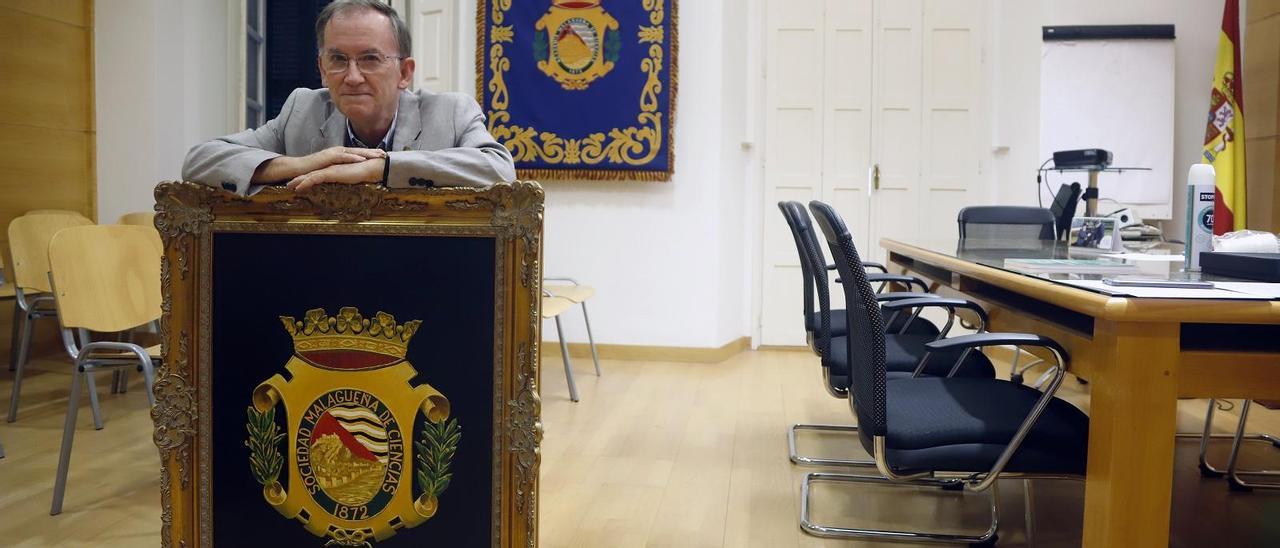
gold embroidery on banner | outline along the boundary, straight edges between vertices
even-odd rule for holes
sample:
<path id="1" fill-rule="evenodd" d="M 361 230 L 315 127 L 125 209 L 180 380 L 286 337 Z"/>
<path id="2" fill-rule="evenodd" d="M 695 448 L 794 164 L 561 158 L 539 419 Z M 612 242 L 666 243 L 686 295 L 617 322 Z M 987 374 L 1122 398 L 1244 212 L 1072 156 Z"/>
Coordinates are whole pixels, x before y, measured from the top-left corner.
<path id="1" fill-rule="evenodd" d="M 514 35 L 514 31 L 512 26 L 502 26 L 494 25 L 491 31 L 491 38 L 494 43 L 500 43 L 504 42 L 509 43 L 513 41 Z"/>
<path id="2" fill-rule="evenodd" d="M 649 43 L 661 44 L 664 39 L 664 31 L 663 27 L 645 27 L 641 26 L 638 32 L 638 42 L 642 44 Z"/>
<path id="3" fill-rule="evenodd" d="M 663 143 L 662 113 L 658 111 L 658 96 L 662 90 L 660 76 L 664 55 L 660 44 L 665 31 L 664 0 L 642 0 L 653 27 L 639 27 L 639 43 L 655 42 L 649 47 L 649 56 L 642 60 L 639 67 L 648 77 L 641 91 L 636 126 L 610 129 L 607 133 L 593 133 L 581 138 L 565 138 L 555 133 L 510 124 L 510 113 L 505 111 L 509 104 L 509 92 L 503 75 L 511 66 L 500 43 L 514 37 L 498 29 L 511 5 L 511 0 L 493 0 L 491 16 L 494 24 L 490 32 L 490 68 L 493 72 L 487 87 L 492 94 L 490 102 L 489 131 L 500 142 L 505 145 L 518 162 L 541 161 L 551 164 L 578 165 L 598 165 L 604 162 L 637 166 L 644 165 L 655 159 Z"/>

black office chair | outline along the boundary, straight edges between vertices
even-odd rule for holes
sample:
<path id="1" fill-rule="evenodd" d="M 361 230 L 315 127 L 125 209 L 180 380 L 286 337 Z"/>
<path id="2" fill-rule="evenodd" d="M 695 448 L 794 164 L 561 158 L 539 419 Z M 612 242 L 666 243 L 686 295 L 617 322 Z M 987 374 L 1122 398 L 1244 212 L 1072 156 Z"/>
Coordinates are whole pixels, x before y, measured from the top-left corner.
<path id="1" fill-rule="evenodd" d="M 1044 392 L 993 378 L 920 377 L 892 379 L 888 367 L 884 319 L 847 228 L 831 207 L 819 202 L 810 202 L 811 209 L 828 242 L 845 288 L 846 311 L 852 328 L 846 342 L 850 369 L 849 404 L 859 421 L 862 446 L 872 454 L 880 476 L 824 473 L 808 473 L 802 488 L 802 528 L 808 533 L 823 537 L 980 543 L 994 542 L 998 527 L 995 488 L 998 477 L 1082 479 L 1087 459 L 1088 419 L 1080 410 L 1054 396 L 1064 376 L 1067 360 L 1066 352 L 1056 341 L 1038 335 L 1010 333 L 980 333 L 935 341 L 926 345 L 932 354 L 918 365 L 917 374 L 928 368 L 931 362 L 943 360 L 940 353 L 962 351 L 961 357 L 977 348 L 995 345 L 1035 346 L 1045 348 L 1055 356 L 1054 373 Z M 992 523 L 984 533 L 975 536 L 852 528 L 816 524 L 809 519 L 809 490 L 817 482 L 909 484 L 979 491 L 992 490 Z"/>
<path id="2" fill-rule="evenodd" d="M 796 240 L 803 271 L 810 274 L 805 279 L 806 285 L 817 298 L 818 310 L 812 312 L 811 304 L 806 306 L 806 319 L 813 317 L 814 326 L 810 332 L 810 346 L 821 359 L 825 389 L 834 397 L 847 398 L 848 362 L 845 341 L 848 332 L 845 311 L 831 308 L 827 275 L 828 266 L 808 214 L 799 202 L 781 202 L 780 206 Z M 955 308 L 968 308 L 977 312 L 984 329 L 986 320 L 983 310 L 975 304 L 955 299 L 944 299 L 932 293 L 905 292 L 877 293 L 876 297 L 890 316 L 886 337 L 889 351 L 888 366 L 895 376 L 910 376 L 926 353 L 925 344 L 945 336 L 955 322 Z M 788 432 L 789 455 L 793 464 L 846 466 L 874 464 L 867 459 L 832 459 L 799 455 L 797 447 L 797 433 L 801 430 L 852 433 L 858 432 L 856 426 L 800 423 L 792 425 Z M 981 354 L 961 357 L 951 353 L 949 363 L 964 363 L 958 372 L 961 376 L 993 377 L 994 369 L 989 360 Z M 948 309 L 948 321 L 941 330 L 928 320 L 919 317 L 923 303 Z M 868 273 L 868 281 L 907 283 L 925 287 L 923 280 L 910 276 Z M 953 372 L 942 366 L 924 372 L 929 375 L 945 375 Z"/>
<path id="3" fill-rule="evenodd" d="M 971 206 L 960 209 L 957 219 L 960 239 L 1015 241 L 1055 240 L 1055 220 L 1051 211 L 1045 208 L 1018 206 Z"/>
<path id="4" fill-rule="evenodd" d="M 970 206 L 960 210 L 957 217 L 959 232 L 959 251 L 971 257 L 988 249 L 994 250 L 1000 257 L 1053 258 L 1053 242 L 1055 235 L 1055 217 L 1049 209 L 1019 206 Z M 1021 350 L 1015 349 L 1010 380 L 1022 384 L 1024 372 L 1044 360 L 1035 359 L 1020 366 Z M 1023 253 L 1011 253 L 1012 250 L 1023 250 Z"/>
<path id="5" fill-rule="evenodd" d="M 835 268 L 834 264 L 827 264 L 818 239 L 813 229 L 808 213 L 800 203 L 782 201 L 777 204 L 788 225 L 797 249 L 803 281 L 803 316 L 808 344 L 815 353 L 822 355 L 822 351 L 816 346 L 819 331 L 823 329 L 829 330 L 832 336 L 841 336 L 847 333 L 843 314 L 837 311 L 830 317 L 830 325 L 824 328 L 820 323 L 820 312 L 815 307 L 815 289 L 822 294 L 828 293 L 829 289 L 826 272 Z M 872 283 L 879 283 L 881 291 L 890 283 L 897 283 L 920 291 L 896 292 L 892 299 L 916 298 L 929 296 L 927 283 L 915 276 L 888 274 L 884 266 L 878 263 L 864 262 L 863 267 L 878 269 L 879 273 L 867 273 Z M 938 334 L 937 327 L 926 321 L 910 321 L 905 317 L 899 317 L 890 326 L 890 331 L 897 332 L 905 328 L 914 333 Z"/>

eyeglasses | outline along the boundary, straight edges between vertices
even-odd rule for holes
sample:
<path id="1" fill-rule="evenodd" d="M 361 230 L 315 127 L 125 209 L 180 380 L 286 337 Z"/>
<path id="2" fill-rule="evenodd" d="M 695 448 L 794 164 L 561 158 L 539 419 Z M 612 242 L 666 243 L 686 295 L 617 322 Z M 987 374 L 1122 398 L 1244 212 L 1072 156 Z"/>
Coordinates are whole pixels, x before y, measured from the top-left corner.
<path id="1" fill-rule="evenodd" d="M 388 61 L 393 59 L 398 60 L 404 57 L 390 56 L 377 53 L 366 53 L 358 56 L 353 60 L 360 73 L 371 73 L 376 72 L 384 67 Z M 341 53 L 329 53 L 321 56 L 321 67 L 326 73 L 333 74 L 346 73 L 352 60 Z"/>

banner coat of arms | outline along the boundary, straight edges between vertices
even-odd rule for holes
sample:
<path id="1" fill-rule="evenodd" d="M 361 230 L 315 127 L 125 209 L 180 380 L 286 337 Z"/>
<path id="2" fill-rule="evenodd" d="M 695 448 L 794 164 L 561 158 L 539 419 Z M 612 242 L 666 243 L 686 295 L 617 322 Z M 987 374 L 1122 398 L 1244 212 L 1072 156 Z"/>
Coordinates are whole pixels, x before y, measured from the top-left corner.
<path id="1" fill-rule="evenodd" d="M 670 181 L 674 164 L 673 130 L 677 77 L 676 0 L 480 0 L 477 15 L 477 95 L 486 114 L 490 132 L 511 151 L 521 178 Z"/>

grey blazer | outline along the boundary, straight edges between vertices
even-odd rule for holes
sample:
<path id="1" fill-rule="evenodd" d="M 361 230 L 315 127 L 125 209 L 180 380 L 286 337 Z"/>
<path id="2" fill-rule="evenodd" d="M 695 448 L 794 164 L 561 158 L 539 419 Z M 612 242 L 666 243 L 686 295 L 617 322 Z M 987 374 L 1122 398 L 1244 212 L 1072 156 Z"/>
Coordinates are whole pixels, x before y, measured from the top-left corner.
<path id="1" fill-rule="evenodd" d="M 397 121 L 388 158 L 390 163 L 386 184 L 390 188 L 445 186 L 483 187 L 516 179 L 510 151 L 494 140 L 486 128 L 484 115 L 475 100 L 463 94 L 401 91 Z M 341 146 L 345 142 L 347 118 L 334 106 L 327 89 L 312 90 L 300 88 L 291 93 L 278 116 L 260 127 L 209 141 L 193 147 L 185 158 L 182 175 L 185 180 L 216 186 L 242 194 L 249 193 L 252 174 L 264 161 L 281 156 L 303 156 L 334 146 Z"/>

